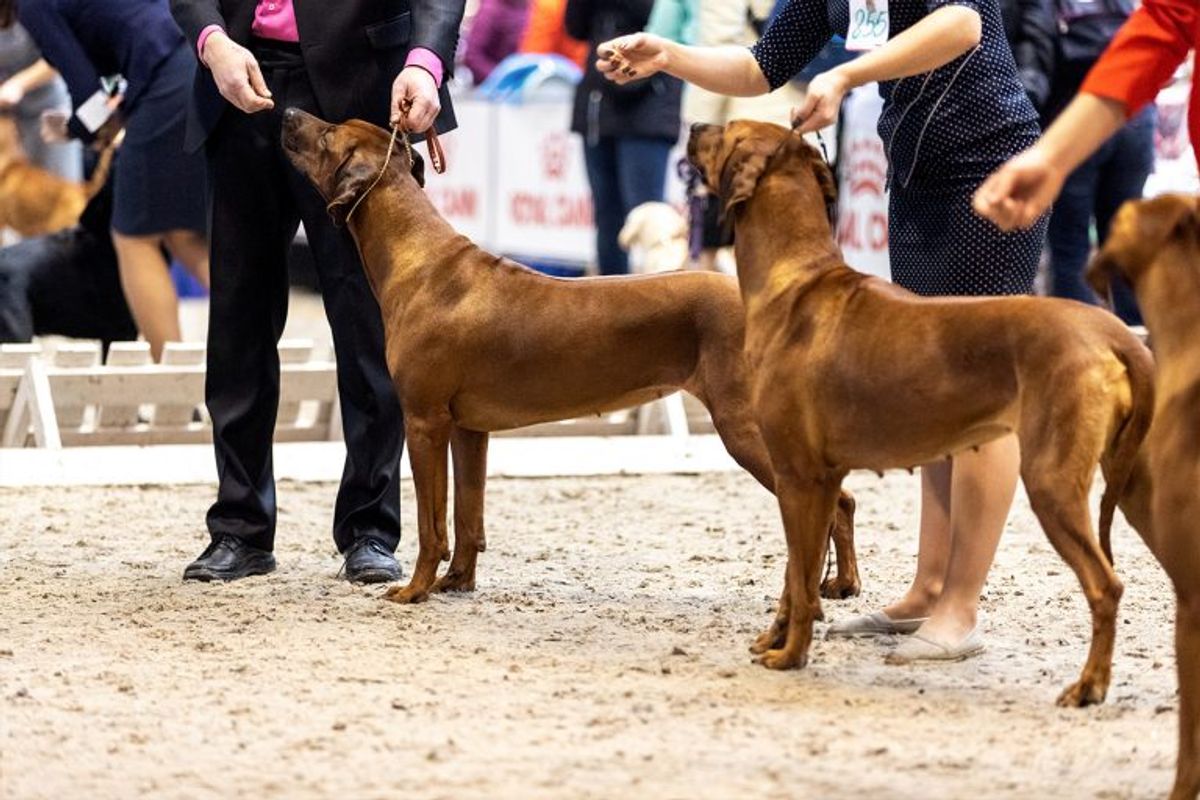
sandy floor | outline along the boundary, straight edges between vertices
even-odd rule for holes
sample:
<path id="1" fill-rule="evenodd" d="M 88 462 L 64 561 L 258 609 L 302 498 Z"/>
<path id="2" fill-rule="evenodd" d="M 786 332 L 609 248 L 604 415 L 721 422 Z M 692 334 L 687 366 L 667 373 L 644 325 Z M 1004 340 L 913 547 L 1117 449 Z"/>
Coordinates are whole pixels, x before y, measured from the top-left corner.
<path id="1" fill-rule="evenodd" d="M 489 551 L 482 559 L 478 592 L 407 608 L 380 602 L 380 588 L 354 588 L 334 578 L 339 566 L 326 531 L 334 487 L 282 485 L 278 573 L 225 586 L 182 585 L 179 571 L 205 544 L 201 522 L 209 487 L 0 492 L 0 797 L 411 797 L 428 798 L 700 797 L 1123 798 L 1162 797 L 1170 786 L 1176 723 L 1170 597 L 1164 577 L 1123 522 L 1114 539 L 1126 582 L 1113 687 L 1106 706 L 1084 710 L 1058 710 L 1052 701 L 1082 666 L 1090 625 L 1075 579 L 1049 548 L 1021 499 L 985 597 L 990 650 L 976 661 L 939 668 L 885 667 L 886 642 L 818 643 L 807 671 L 773 674 L 751 663 L 745 645 L 769 620 L 784 550 L 773 501 L 745 476 L 496 481 L 489 489 Z M 866 593 L 856 600 L 826 605 L 833 619 L 875 608 L 901 590 L 913 567 L 916 479 L 900 475 L 854 477 Z M 406 530 L 412 530 L 412 486 L 405 486 Z M 413 563 L 414 537 L 406 536 L 402 560 Z"/>

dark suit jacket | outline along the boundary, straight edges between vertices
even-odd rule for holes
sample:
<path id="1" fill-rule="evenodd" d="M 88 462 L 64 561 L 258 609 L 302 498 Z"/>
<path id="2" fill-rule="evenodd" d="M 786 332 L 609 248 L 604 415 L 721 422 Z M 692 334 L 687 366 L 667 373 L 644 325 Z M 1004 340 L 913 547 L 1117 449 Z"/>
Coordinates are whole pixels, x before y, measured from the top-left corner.
<path id="1" fill-rule="evenodd" d="M 165 0 L 45 0 L 40 2 L 21 2 L 18 7 L 20 20 L 46 59 L 64 77 L 76 108 L 101 88 L 100 78 L 120 74 L 129 82 L 122 106 L 126 114 L 131 113 L 159 64 L 185 43 Z M 74 136 L 86 139 L 92 138 L 73 116 L 69 125 Z"/>
<path id="2" fill-rule="evenodd" d="M 439 55 L 447 78 L 451 75 L 465 0 L 293 0 L 301 47 L 310 81 L 324 117 L 335 123 L 356 117 L 388 127 L 391 86 L 412 48 L 423 47 Z M 248 47 L 257 0 L 171 0 L 171 8 L 188 41 L 194 46 L 203 28 L 219 24 L 233 40 Z M 198 148 L 228 108 L 208 70 L 202 66 L 198 69 L 187 141 L 189 151 Z M 445 80 L 440 93 L 442 109 L 436 127 L 441 132 L 455 127 L 449 92 Z"/>

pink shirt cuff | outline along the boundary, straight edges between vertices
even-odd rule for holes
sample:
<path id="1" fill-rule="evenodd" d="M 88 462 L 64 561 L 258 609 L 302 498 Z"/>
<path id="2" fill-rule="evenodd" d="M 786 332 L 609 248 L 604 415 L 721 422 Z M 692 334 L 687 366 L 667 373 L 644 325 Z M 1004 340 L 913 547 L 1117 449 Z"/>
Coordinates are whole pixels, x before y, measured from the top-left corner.
<path id="1" fill-rule="evenodd" d="M 410 52 L 405 63 L 405 67 L 414 66 L 420 67 L 430 73 L 438 87 L 441 87 L 444 75 L 444 70 L 441 60 L 435 52 L 425 48 L 417 47 Z"/>
<path id="2" fill-rule="evenodd" d="M 201 63 L 207 65 L 204 59 L 203 54 L 204 47 L 206 42 L 211 35 L 216 32 L 223 32 L 223 28 L 219 25 L 213 24 L 202 29 L 197 41 L 197 54 Z"/>

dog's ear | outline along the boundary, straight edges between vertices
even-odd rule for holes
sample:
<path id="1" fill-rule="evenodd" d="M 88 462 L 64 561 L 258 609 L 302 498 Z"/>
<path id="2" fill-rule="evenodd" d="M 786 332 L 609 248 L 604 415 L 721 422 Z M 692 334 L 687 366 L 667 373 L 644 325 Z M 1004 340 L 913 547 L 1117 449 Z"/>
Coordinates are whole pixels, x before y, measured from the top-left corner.
<path id="1" fill-rule="evenodd" d="M 1124 275 L 1131 283 L 1135 282 L 1142 271 L 1149 266 L 1172 239 L 1188 231 L 1195 232 L 1200 229 L 1196 199 L 1182 195 L 1164 195 L 1150 200 L 1125 202 L 1112 222 L 1107 242 L 1088 268 L 1087 281 L 1101 297 L 1108 297 L 1110 283 L 1115 276 Z"/>
<path id="2" fill-rule="evenodd" d="M 410 150 L 412 155 L 411 174 L 421 188 L 425 188 L 425 171 L 424 160 L 415 149 Z"/>
<path id="3" fill-rule="evenodd" d="M 747 139 L 742 139 L 734 144 L 725 160 L 721 173 L 718 192 L 722 202 L 722 217 L 729 218 L 733 210 L 752 196 L 773 152 L 763 142 Z"/>
<path id="4" fill-rule="evenodd" d="M 838 197 L 838 191 L 836 179 L 831 166 L 825 162 L 824 158 L 813 158 L 813 168 L 823 195 L 826 207 L 831 208 L 836 205 Z"/>
<path id="5" fill-rule="evenodd" d="M 375 179 L 376 175 L 365 163 L 360 161 L 346 166 L 335 190 L 335 196 L 327 205 L 327 212 L 336 228 L 345 226 L 348 216 L 358 200 Z"/>

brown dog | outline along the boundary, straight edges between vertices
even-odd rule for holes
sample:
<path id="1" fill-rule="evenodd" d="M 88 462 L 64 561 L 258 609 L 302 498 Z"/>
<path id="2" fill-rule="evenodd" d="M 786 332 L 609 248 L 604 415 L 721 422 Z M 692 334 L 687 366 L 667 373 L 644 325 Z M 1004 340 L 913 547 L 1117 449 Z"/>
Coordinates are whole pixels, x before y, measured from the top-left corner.
<path id="1" fill-rule="evenodd" d="M 1021 445 L 1021 474 L 1033 508 L 1049 538 L 1079 577 L 1092 610 L 1094 636 L 1082 677 L 1060 695 L 1063 706 L 1102 702 L 1109 684 L 1117 605 L 1123 588 L 1094 538 L 1087 502 L 1098 461 L 1109 481 L 1101 507 L 1104 536 L 1152 417 L 1154 363 L 1147 349 L 1112 314 L 1077 303 L 1036 298 L 925 299 L 846 267 L 834 242 L 825 210 L 834 193 L 832 175 L 818 153 L 789 129 L 761 123 L 735 122 L 726 127 L 696 126 L 690 139 L 688 155 L 734 217 L 739 278 L 747 312 L 746 347 L 750 357 L 755 411 L 771 456 L 789 550 L 786 588 L 775 623 L 754 644 L 771 669 L 804 666 L 810 643 L 827 527 L 842 480 L 851 469 L 912 469 L 1016 431 Z"/>
<path id="2" fill-rule="evenodd" d="M 325 199 L 335 223 L 348 222 L 384 317 L 388 363 L 402 404 L 418 503 L 419 557 L 409 586 L 388 591 L 389 600 L 417 602 L 433 591 L 474 589 L 476 555 L 484 550 L 483 507 L 488 432 L 606 412 L 643 403 L 682 388 L 704 402 L 729 453 L 767 488 L 774 486 L 767 452 L 751 413 L 743 344 L 743 315 L 735 281 L 713 273 L 681 272 L 650 276 L 557 280 L 480 250 L 442 219 L 421 189 L 424 168 L 397 145 L 384 179 L 378 180 L 390 141 L 383 130 L 359 120 L 334 126 L 296 109 L 287 110 L 282 144 L 296 168 L 310 179 Z M 852 544 L 852 499 L 843 494 L 835 533 L 839 551 L 839 575 L 825 588 L 837 597 L 857 593 L 859 584 Z M 448 443 L 453 453 L 455 489 L 455 548 L 447 574 L 438 581 L 437 563 L 449 557 L 446 515 Z"/>
<path id="3" fill-rule="evenodd" d="M 8 227 L 25 237 L 49 234 L 75 225 L 90 199 L 103 188 L 109 174 L 114 148 L 110 145 L 103 150 L 91 178 L 85 184 L 68 181 L 29 162 L 21 147 L 17 125 L 11 117 L 0 115 L 0 229 Z"/>
<path id="4" fill-rule="evenodd" d="M 1173 800 L 1196 798 L 1200 792 L 1200 530 L 1196 529 L 1200 513 L 1200 211 L 1196 198 L 1171 195 L 1124 205 L 1115 219 L 1106 245 L 1091 267 L 1089 277 L 1103 297 L 1113 274 L 1124 274 L 1133 285 L 1151 335 L 1157 361 L 1155 420 L 1147 439 L 1150 468 L 1156 477 L 1152 500 L 1153 532 L 1145 540 L 1173 581 L 1177 598 L 1176 640 L 1180 703 L 1180 745 Z"/>

